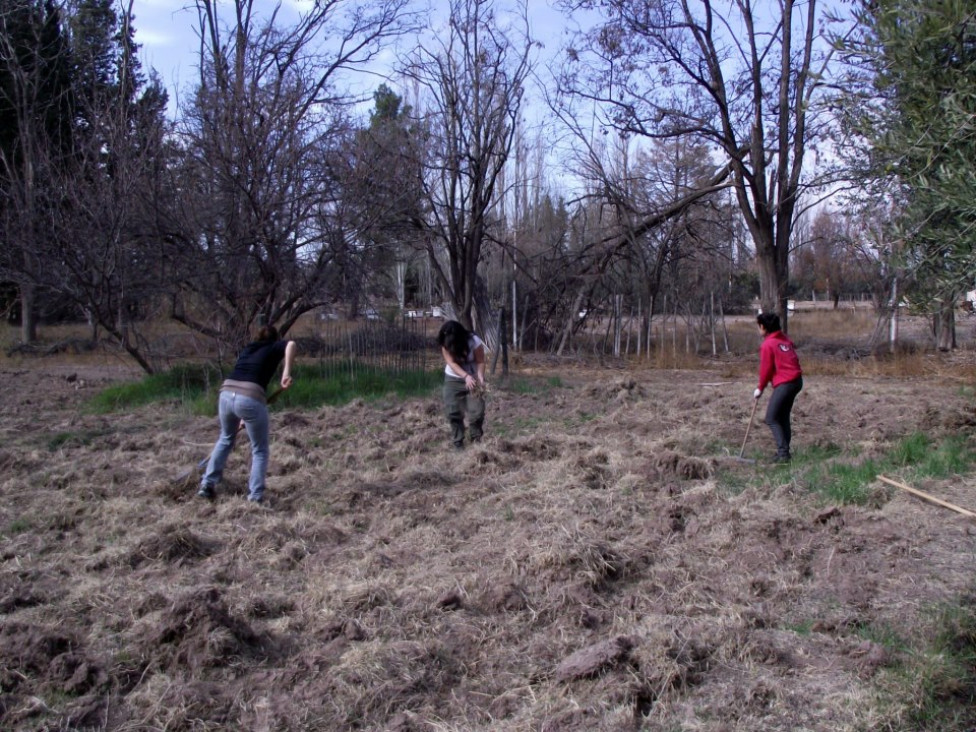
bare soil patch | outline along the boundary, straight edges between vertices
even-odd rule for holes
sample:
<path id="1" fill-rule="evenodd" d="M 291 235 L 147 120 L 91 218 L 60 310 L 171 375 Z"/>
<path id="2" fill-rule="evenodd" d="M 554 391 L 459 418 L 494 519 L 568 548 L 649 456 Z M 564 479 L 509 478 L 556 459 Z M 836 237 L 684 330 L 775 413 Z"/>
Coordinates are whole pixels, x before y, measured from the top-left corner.
<path id="1" fill-rule="evenodd" d="M 514 385 L 492 387 L 485 442 L 455 454 L 436 392 L 423 399 L 274 413 L 269 511 L 246 505 L 248 446 L 238 444 L 215 502 L 198 499 L 192 484 L 172 481 L 210 451 L 216 420 L 188 416 L 165 404 L 110 416 L 83 412 L 84 399 L 107 382 L 139 376 L 133 371 L 33 364 L 2 369 L 4 418 L 0 424 L 0 717 L 4 729 L 205 730 L 834 730 L 899 729 L 900 711 L 879 693 L 899 658 L 865 631 L 884 629 L 905 638 L 927 630 L 934 606 L 973 597 L 974 523 L 879 483 L 868 506 L 834 506 L 795 484 L 790 469 L 735 463 L 751 408 L 752 364 L 706 371 L 629 371 L 565 369 L 553 364 L 523 365 Z M 911 379 L 811 375 L 794 411 L 796 452 L 855 444 L 868 457 L 918 429 L 935 437 L 973 428 L 976 411 L 960 380 L 941 377 Z M 916 486 L 960 505 L 976 508 L 976 477 L 966 475 Z M 747 452 L 772 452 L 771 438 L 757 417 Z"/>

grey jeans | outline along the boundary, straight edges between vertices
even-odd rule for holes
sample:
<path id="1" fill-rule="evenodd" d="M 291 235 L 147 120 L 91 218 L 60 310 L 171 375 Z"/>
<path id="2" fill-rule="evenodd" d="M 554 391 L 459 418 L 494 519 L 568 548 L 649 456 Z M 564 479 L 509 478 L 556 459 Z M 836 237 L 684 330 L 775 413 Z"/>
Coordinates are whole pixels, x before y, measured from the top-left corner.
<path id="1" fill-rule="evenodd" d="M 445 414 L 451 426 L 452 440 L 456 447 L 462 447 L 464 443 L 465 431 L 465 419 L 467 419 L 469 436 L 472 442 L 480 440 L 483 434 L 483 427 L 486 406 L 484 399 L 472 394 L 467 390 L 464 380 L 450 377 L 445 377 L 443 392 Z"/>
<path id="2" fill-rule="evenodd" d="M 220 482 L 227 459 L 233 447 L 241 421 L 243 421 L 252 447 L 252 455 L 249 484 L 249 499 L 254 501 L 261 500 L 263 496 L 269 455 L 269 418 L 267 406 L 262 402 L 255 399 L 228 391 L 222 391 L 219 396 L 218 407 L 221 432 L 212 453 L 201 484 L 212 487 Z"/>

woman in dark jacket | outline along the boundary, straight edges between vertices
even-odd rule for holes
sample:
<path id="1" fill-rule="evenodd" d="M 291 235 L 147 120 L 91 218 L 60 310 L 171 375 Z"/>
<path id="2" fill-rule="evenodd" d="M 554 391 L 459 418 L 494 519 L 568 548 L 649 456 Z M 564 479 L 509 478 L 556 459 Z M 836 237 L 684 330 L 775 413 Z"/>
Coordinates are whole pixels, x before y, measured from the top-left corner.
<path id="1" fill-rule="evenodd" d="M 291 372 L 297 349 L 295 342 L 279 340 L 278 331 L 272 326 L 265 326 L 260 329 L 256 340 L 246 345 L 239 355 L 233 371 L 220 387 L 218 414 L 221 432 L 212 452 L 198 492 L 202 498 L 213 498 L 215 486 L 220 482 L 226 461 L 231 451 L 242 420 L 252 447 L 248 500 L 257 504 L 264 502 L 265 482 L 269 453 L 269 421 L 267 405 L 267 387 L 279 364 L 285 361 L 280 383 L 282 389 L 288 389 L 294 381 Z"/>

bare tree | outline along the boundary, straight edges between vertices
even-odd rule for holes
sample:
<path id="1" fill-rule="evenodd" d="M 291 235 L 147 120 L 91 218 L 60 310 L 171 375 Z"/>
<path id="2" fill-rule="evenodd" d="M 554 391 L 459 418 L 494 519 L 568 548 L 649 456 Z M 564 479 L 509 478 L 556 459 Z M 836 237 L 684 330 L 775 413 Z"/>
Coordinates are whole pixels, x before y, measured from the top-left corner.
<path id="1" fill-rule="evenodd" d="M 73 136 L 72 120 L 74 107 L 69 46 L 63 27 L 63 15 L 53 3 L 45 6 L 34 0 L 19 0 L 0 4 L 0 272 L 6 281 L 15 283 L 19 291 L 23 343 L 36 340 L 35 294 L 47 263 L 43 252 L 49 239 L 49 227 L 59 199 L 56 182 L 70 155 Z"/>
<path id="2" fill-rule="evenodd" d="M 666 264 L 678 257 L 687 255 L 679 244 L 689 216 L 710 197 L 728 187 L 729 167 L 714 170 L 702 152 L 685 142 L 675 142 L 667 152 L 663 143 L 658 143 L 652 153 L 633 154 L 625 136 L 612 147 L 607 145 L 604 136 L 591 137 L 569 114 L 562 121 L 573 130 L 577 145 L 574 168 L 588 186 L 577 211 L 572 262 L 566 271 L 573 273 L 575 293 L 567 298 L 558 351 L 565 349 L 571 332 L 583 327 L 585 319 L 578 315 L 629 289 L 630 274 L 636 268 L 642 271 L 640 287 L 647 296 L 647 318 L 653 306 Z"/>
<path id="3" fill-rule="evenodd" d="M 477 328 L 491 348 L 497 341 L 497 326 L 492 316 L 487 290 L 479 269 L 483 251 L 496 227 L 499 178 L 511 154 L 530 64 L 531 45 L 527 37 L 527 27 L 517 35 L 502 28 L 491 0 L 451 0 L 449 24 L 444 36 L 417 50 L 405 72 L 423 90 L 426 109 L 420 111 L 428 137 L 424 183 L 425 217 L 417 222 L 423 233 L 430 264 L 457 319 L 469 328 Z M 524 8 L 520 19 L 525 22 Z"/>
<path id="4" fill-rule="evenodd" d="M 286 333 L 300 315 L 329 300 L 328 290 L 338 261 L 355 257 L 359 236 L 343 198 L 342 177 L 349 165 L 345 157 L 354 135 L 344 109 L 356 99 L 339 87 L 343 75 L 370 62 L 387 42 L 408 29 L 415 16 L 408 12 L 408 0 L 369 1 L 336 0 L 315 2 L 291 24 L 283 22 L 280 1 L 270 6 L 251 0 L 235 0 L 229 4 L 208 0 L 195 0 L 199 19 L 201 79 L 181 132 L 186 162 L 177 173 L 182 194 L 167 234 L 174 247 L 174 255 L 187 265 L 184 285 L 172 301 L 173 318 L 233 346 L 241 342 L 256 319 L 264 319 Z"/>
<path id="5" fill-rule="evenodd" d="M 154 370 L 149 344 L 135 326 L 157 301 L 162 281 L 157 242 L 145 235 L 146 205 L 153 195 L 152 180 L 161 162 L 166 95 L 157 79 L 146 85 L 134 52 L 131 5 L 118 15 L 107 0 L 80 0 L 67 6 L 70 12 L 63 21 L 51 13 L 40 28 L 34 57 L 3 28 L 6 68 L 15 82 L 6 88 L 17 93 L 9 97 L 19 118 L 13 147 L 4 146 L 1 156 L 5 173 L 2 178 L 7 187 L 4 227 L 19 265 L 17 276 L 24 292 L 50 292 L 70 315 L 87 314 L 95 335 L 100 326 L 146 371 Z M 31 306 L 24 303 L 25 328 L 31 323 Z M 53 88 L 51 74 L 59 68 L 61 75 Z M 47 124 L 32 124 L 34 115 L 47 120 Z M 58 114 L 57 122 L 50 123 L 52 111 Z"/>
<path id="6" fill-rule="evenodd" d="M 801 6 L 794 0 L 758 6 L 750 0 L 735 0 L 721 10 L 710 0 L 565 0 L 562 5 L 571 10 L 586 6 L 603 10 L 606 20 L 580 40 L 582 45 L 572 49 L 558 88 L 567 100 L 595 105 L 601 124 L 629 134 L 652 139 L 692 136 L 728 163 L 739 207 L 751 235 L 759 264 L 763 309 L 778 311 L 785 326 L 790 239 L 803 179 L 804 158 L 810 141 L 818 132 L 816 110 L 817 84 L 829 56 L 817 57 L 817 2 L 812 0 Z"/>
<path id="7" fill-rule="evenodd" d="M 137 102 L 117 94 L 97 95 L 81 104 L 91 133 L 76 136 L 72 166 L 59 181 L 63 196 L 52 223 L 47 250 L 49 261 L 44 283 L 88 317 L 94 339 L 100 327 L 149 374 L 155 372 L 166 355 L 150 338 L 150 325 L 169 292 L 173 271 L 164 258 L 159 239 L 154 234 L 153 218 L 159 179 L 163 167 L 166 95 L 157 81 Z M 132 58 L 123 54 L 122 65 Z"/>

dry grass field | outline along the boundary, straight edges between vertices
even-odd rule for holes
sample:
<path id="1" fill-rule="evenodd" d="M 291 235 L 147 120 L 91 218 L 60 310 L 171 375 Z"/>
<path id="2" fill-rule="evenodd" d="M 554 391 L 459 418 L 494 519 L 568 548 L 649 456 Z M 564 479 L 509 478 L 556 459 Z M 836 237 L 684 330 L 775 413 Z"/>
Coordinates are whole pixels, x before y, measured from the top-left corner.
<path id="1" fill-rule="evenodd" d="M 20 730 L 369 730 L 397 732 L 682 730 L 710 732 L 973 729 L 976 632 L 976 522 L 874 479 L 857 502 L 834 501 L 822 488 L 830 469 L 885 462 L 904 441 L 922 434 L 933 452 L 952 439 L 969 443 L 976 420 L 972 334 L 961 324 L 962 349 L 954 354 L 910 353 L 894 358 L 853 355 L 873 321 L 826 313 L 819 325 L 800 314 L 791 325 L 808 375 L 794 412 L 794 463 L 771 465 L 772 439 L 758 416 L 745 449 L 754 464 L 735 461 L 749 423 L 757 345 L 748 322 L 735 331 L 748 352 L 734 357 L 683 359 L 679 369 L 621 363 L 599 367 L 574 359 L 518 358 L 508 380 L 492 383 L 485 441 L 458 454 L 450 446 L 439 396 L 272 412 L 271 509 L 246 504 L 247 447 L 238 444 L 215 502 L 197 499 L 193 483 L 173 480 L 208 453 L 217 430 L 214 418 L 192 416 L 167 403 L 113 414 L 92 414 L 84 405 L 103 386 L 140 376 L 129 364 L 105 354 L 0 360 L 3 389 L 0 459 L 0 729 Z M 966 471 L 936 477 L 913 473 L 908 463 L 891 477 L 976 511 L 976 475 Z"/>

